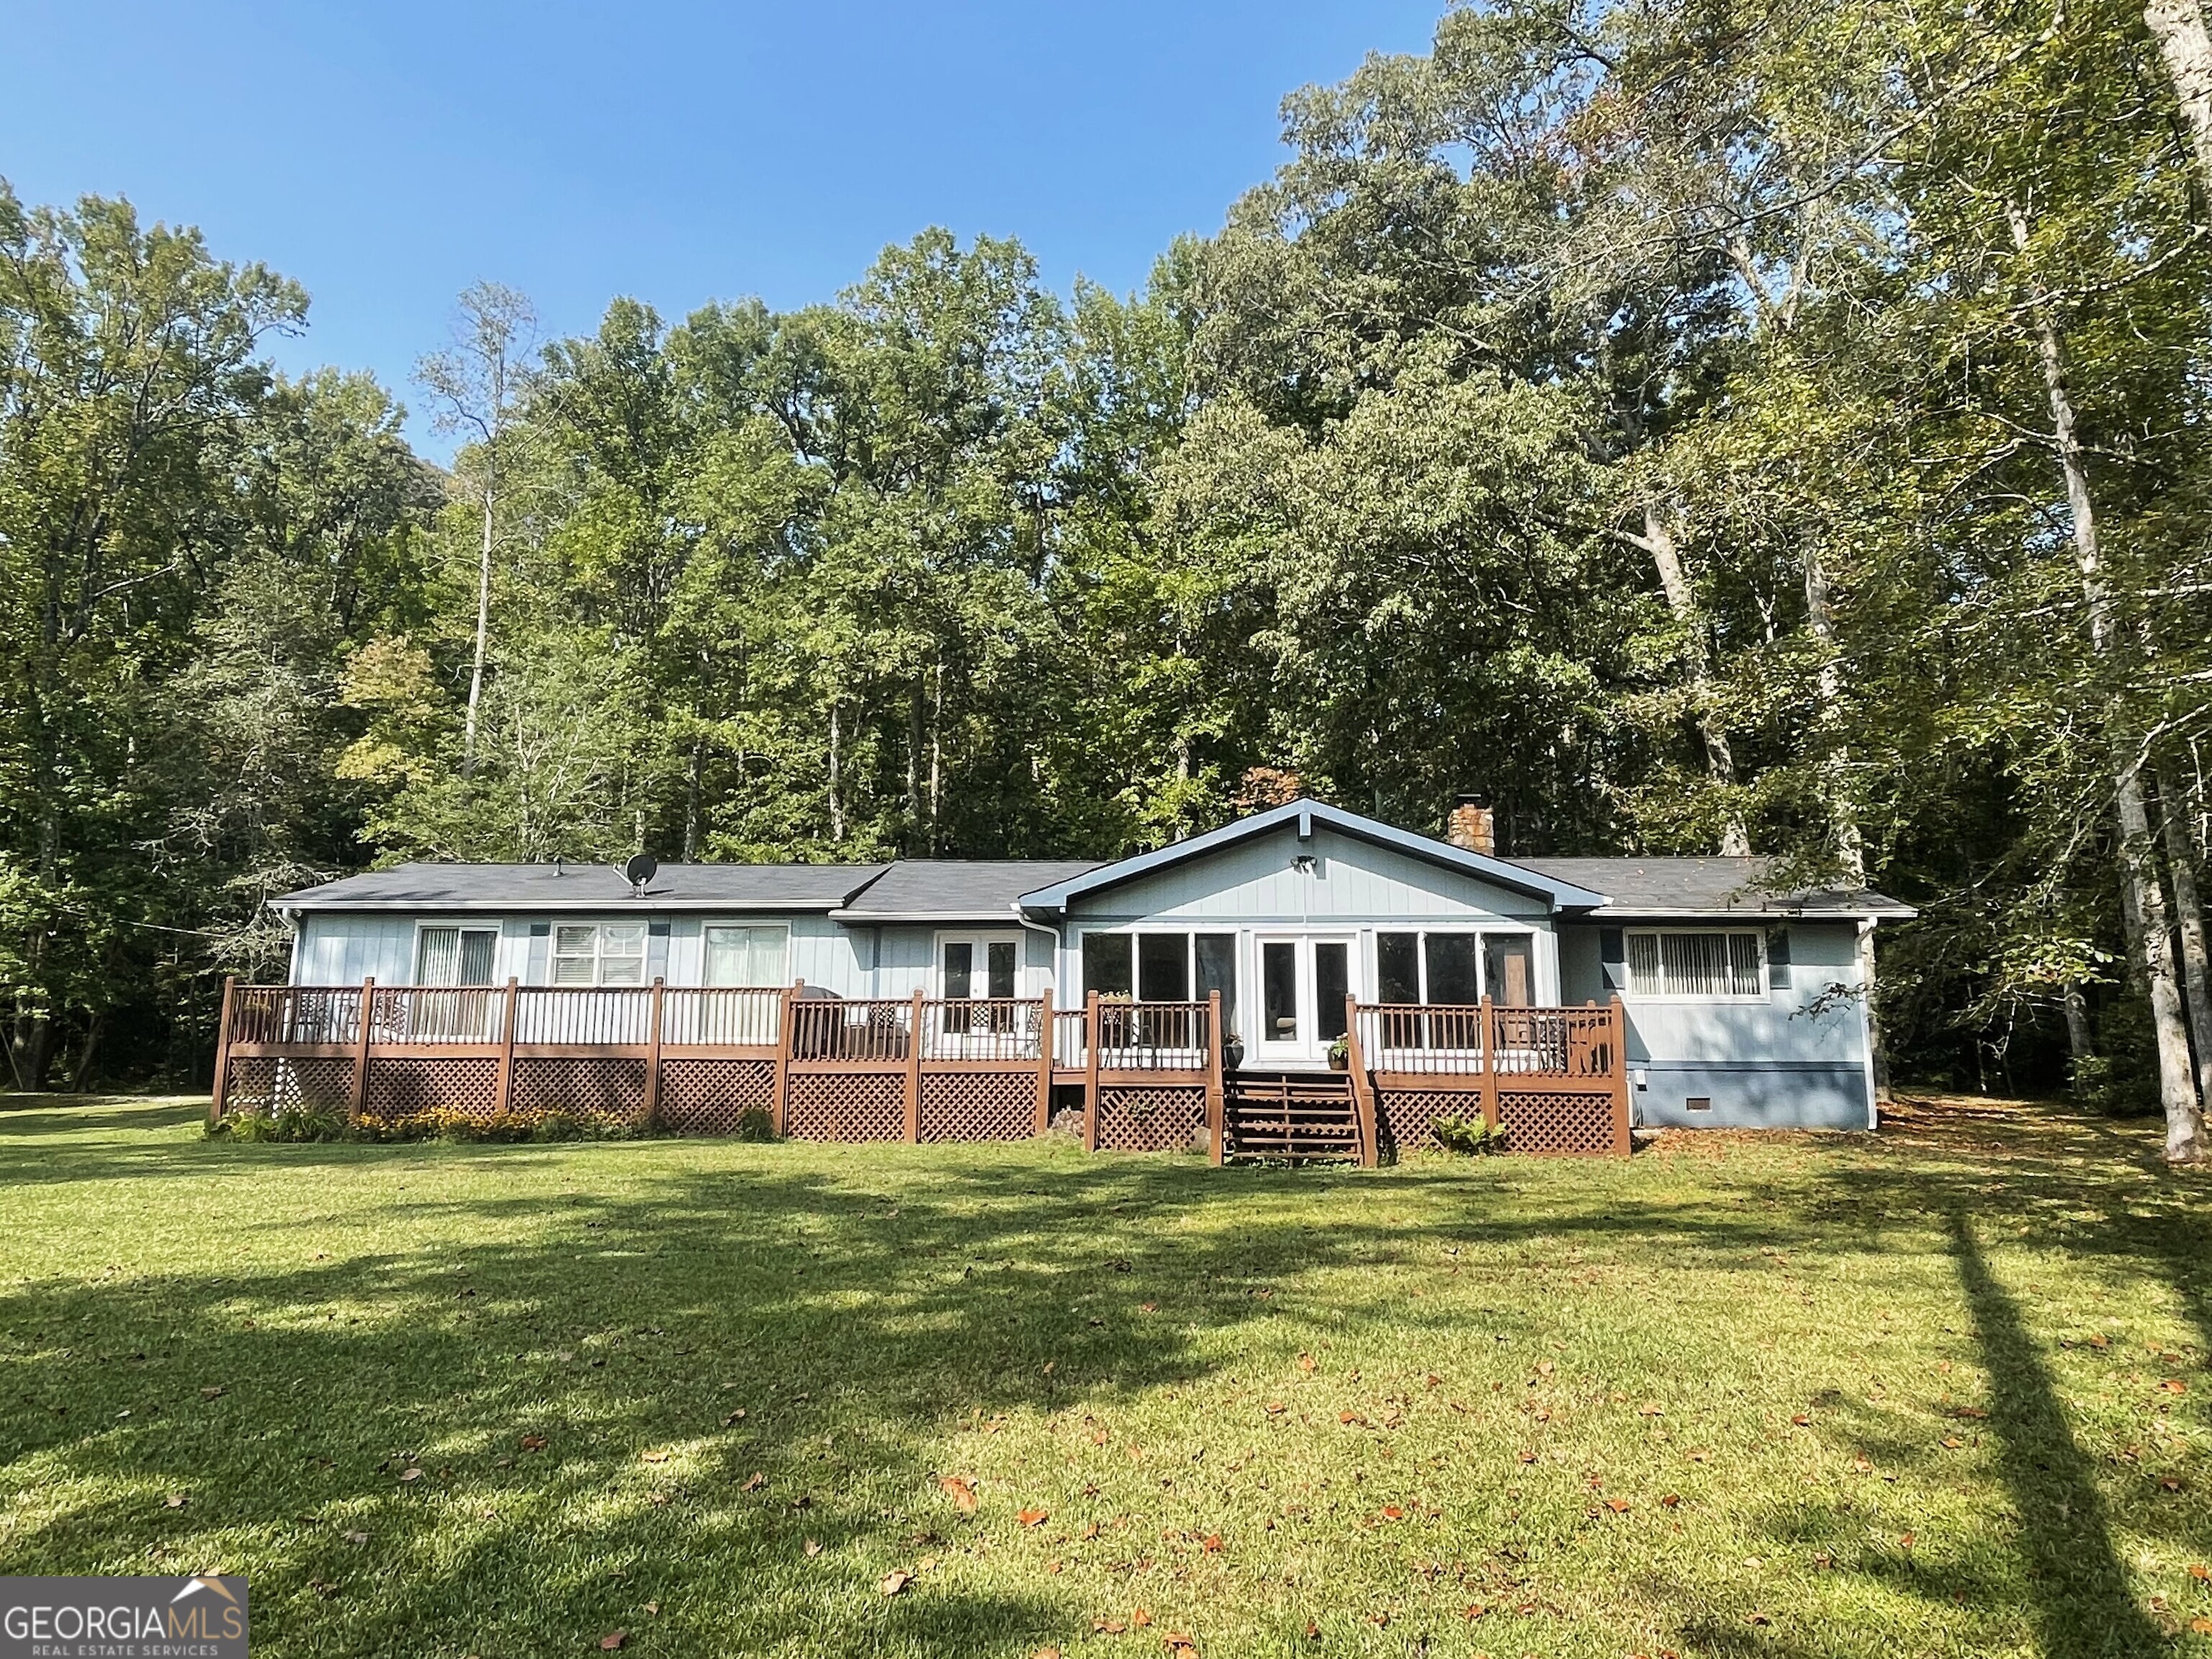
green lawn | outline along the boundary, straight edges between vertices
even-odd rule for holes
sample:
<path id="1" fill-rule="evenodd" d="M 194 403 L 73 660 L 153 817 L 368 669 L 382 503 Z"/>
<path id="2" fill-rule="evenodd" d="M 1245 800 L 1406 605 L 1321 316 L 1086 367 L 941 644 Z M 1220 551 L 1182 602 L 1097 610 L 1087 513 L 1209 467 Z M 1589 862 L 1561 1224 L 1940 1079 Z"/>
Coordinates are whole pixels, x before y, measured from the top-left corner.
<path id="1" fill-rule="evenodd" d="M 1065 1145 L 921 1150 L 673 1141 L 522 1147 L 246 1146 L 200 1142 L 191 1102 L 0 1107 L 0 1571 L 246 1572 L 262 1654 L 583 1655 L 622 1630 L 631 1654 L 1138 1655 L 1188 1632 L 1202 1654 L 1786 1655 L 2212 1653 L 2212 1583 L 2206 1352 L 2212 1338 L 2212 1182 L 2164 1174 L 2151 1132 L 2020 1107 L 1921 1106 L 1875 1137 L 1675 1138 L 1628 1161 L 1418 1161 L 1387 1170 L 1212 1170 L 1191 1159 L 1085 1155 Z"/>

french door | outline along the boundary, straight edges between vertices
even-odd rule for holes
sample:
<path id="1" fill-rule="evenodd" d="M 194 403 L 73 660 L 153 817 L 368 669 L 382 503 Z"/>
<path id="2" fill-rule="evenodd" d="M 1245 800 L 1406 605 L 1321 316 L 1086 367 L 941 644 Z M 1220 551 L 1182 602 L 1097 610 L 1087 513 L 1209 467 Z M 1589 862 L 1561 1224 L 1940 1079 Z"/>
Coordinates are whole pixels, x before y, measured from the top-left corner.
<path id="1" fill-rule="evenodd" d="M 1356 953 L 1352 936 L 1309 935 L 1262 935 L 1255 939 L 1255 963 L 1258 979 L 1256 1031 L 1249 1049 L 1254 1063 L 1309 1068 L 1325 1065 L 1331 1045 L 1346 1032 L 1346 998 L 1354 991 Z"/>

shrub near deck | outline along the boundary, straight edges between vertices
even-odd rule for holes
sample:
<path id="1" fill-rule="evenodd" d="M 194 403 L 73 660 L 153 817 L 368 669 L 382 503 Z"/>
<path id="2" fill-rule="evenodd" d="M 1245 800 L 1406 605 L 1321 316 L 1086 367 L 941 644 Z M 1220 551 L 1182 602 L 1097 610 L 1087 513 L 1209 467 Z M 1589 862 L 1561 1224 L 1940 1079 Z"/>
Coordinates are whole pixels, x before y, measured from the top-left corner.
<path id="1" fill-rule="evenodd" d="M 1684 1139 L 1620 1164 L 1437 1158 L 1388 1170 L 1215 1171 L 1185 1158 L 1091 1158 L 1061 1146 L 854 1148 L 673 1141 L 508 1146 L 231 1146 L 199 1141 L 191 1104 L 0 1109 L 0 1560 L 14 1573 L 234 1571 L 251 1576 L 258 1653 L 585 1654 L 621 1632 L 626 1653 L 1154 1654 L 1174 1632 L 1209 1654 L 1296 1653 L 2164 1653 L 2212 1613 L 2204 1358 L 2212 1300 L 2207 1188 L 2157 1171 L 2150 1134 L 2026 1110 L 1923 1109 L 1886 1137 Z"/>

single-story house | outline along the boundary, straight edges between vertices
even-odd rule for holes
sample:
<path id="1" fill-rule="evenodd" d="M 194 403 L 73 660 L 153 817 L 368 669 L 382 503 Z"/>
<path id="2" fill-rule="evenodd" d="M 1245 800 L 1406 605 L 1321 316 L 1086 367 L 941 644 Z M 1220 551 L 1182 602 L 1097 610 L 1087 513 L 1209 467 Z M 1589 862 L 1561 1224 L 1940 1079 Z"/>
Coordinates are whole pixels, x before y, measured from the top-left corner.
<path id="1" fill-rule="evenodd" d="M 1365 1038 L 1368 1066 L 1388 1068 L 1377 1051 L 1511 1050 L 1517 1039 L 1450 1036 L 1449 1010 L 1569 1010 L 1618 1004 L 1623 1039 L 1613 1056 L 1634 1122 L 1645 1125 L 1871 1127 L 1876 1111 L 1868 999 L 1872 930 L 1912 910 L 1874 891 L 1774 890 L 1768 862 L 1753 857 L 1506 859 L 1494 854 L 1488 809 L 1464 799 L 1439 839 L 1314 800 L 1303 799 L 1159 849 L 1114 861 L 903 860 L 856 865 L 665 865 L 640 886 L 601 866 L 416 863 L 341 879 L 273 901 L 295 933 L 293 987 L 573 988 L 764 988 L 866 1003 L 995 1004 L 1040 999 L 1048 1019 L 1090 1003 L 1217 1006 L 1231 1068 L 1284 1079 L 1340 1067 L 1362 1008 L 1382 1011 Z M 970 1037 L 991 1023 L 977 1016 L 958 1028 Z"/>

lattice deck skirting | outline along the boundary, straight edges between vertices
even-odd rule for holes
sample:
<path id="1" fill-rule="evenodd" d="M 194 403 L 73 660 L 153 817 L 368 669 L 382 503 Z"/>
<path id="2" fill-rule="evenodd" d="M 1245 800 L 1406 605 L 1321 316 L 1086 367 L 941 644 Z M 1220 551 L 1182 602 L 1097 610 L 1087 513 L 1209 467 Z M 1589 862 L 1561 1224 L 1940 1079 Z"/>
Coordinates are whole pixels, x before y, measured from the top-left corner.
<path id="1" fill-rule="evenodd" d="M 1206 1123 L 1206 1091 L 1203 1085 L 1123 1085 L 1102 1083 L 1097 1094 L 1097 1145 L 1102 1148 L 1139 1152 L 1186 1150 L 1192 1146 L 1195 1133 Z"/>
<path id="2" fill-rule="evenodd" d="M 1034 1073 L 924 1073 L 921 1100 L 920 1139 L 926 1142 L 976 1142 L 1024 1139 L 1036 1134 L 1037 1078 Z"/>
<path id="3" fill-rule="evenodd" d="M 823 1141 L 858 1142 L 903 1139 L 905 1133 L 904 1078 L 896 1073 L 794 1073 L 789 1079 L 785 1132 L 790 1138 Z"/>
<path id="4" fill-rule="evenodd" d="M 473 1117 L 491 1117 L 497 1105 L 497 1061 L 493 1060 L 386 1058 L 377 1060 L 369 1066 L 364 1108 L 365 1115 L 391 1120 L 436 1109 L 459 1111 Z"/>
<path id="5" fill-rule="evenodd" d="M 1432 1125 L 1439 1116 L 1480 1114 L 1480 1094 L 1467 1091 L 1385 1089 L 1377 1091 L 1376 1103 L 1386 1146 L 1402 1152 L 1431 1146 Z"/>
<path id="6" fill-rule="evenodd" d="M 664 1063 L 657 1105 L 659 1127 L 672 1133 L 705 1134 L 735 1133 L 747 1111 L 771 1111 L 776 1072 L 773 1060 L 669 1060 Z"/>
<path id="7" fill-rule="evenodd" d="M 1507 1132 L 1508 1151 L 1533 1153 L 1607 1153 L 1615 1147 L 1614 1100 L 1609 1092 L 1504 1090 L 1500 1093 L 1499 1120 Z"/>

